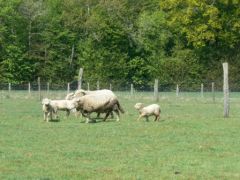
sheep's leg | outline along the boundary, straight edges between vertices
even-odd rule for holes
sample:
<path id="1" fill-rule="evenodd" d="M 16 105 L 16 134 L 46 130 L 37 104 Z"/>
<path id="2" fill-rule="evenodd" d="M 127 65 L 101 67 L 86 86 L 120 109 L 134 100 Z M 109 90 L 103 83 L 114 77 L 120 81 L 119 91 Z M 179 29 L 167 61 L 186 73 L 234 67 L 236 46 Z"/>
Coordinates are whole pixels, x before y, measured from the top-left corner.
<path id="1" fill-rule="evenodd" d="M 58 119 L 58 115 L 57 110 L 54 111 L 55 119 Z"/>
<path id="2" fill-rule="evenodd" d="M 137 120 L 138 121 L 144 116 L 142 115 L 140 115 Z"/>
<path id="3" fill-rule="evenodd" d="M 97 113 L 97 118 L 100 118 L 100 113 Z"/>
<path id="4" fill-rule="evenodd" d="M 147 115 L 146 117 L 146 121 L 149 122 L 149 119 Z"/>
<path id="5" fill-rule="evenodd" d="M 52 119 L 52 112 L 48 112 L 47 117 L 47 122 L 49 122 L 49 116 L 51 121 Z"/>
<path id="6" fill-rule="evenodd" d="M 52 120 L 52 112 L 49 112 L 50 120 Z"/>
<path id="7" fill-rule="evenodd" d="M 111 114 L 111 117 L 113 120 L 114 116 L 113 112 L 109 113 Z M 118 115 L 119 115 L 119 111 L 117 110 L 118 111 Z M 119 121 L 119 117 L 117 117 L 118 119 Z"/>
<path id="8" fill-rule="evenodd" d="M 86 118 L 86 122 L 84 123 L 89 123 L 89 120 L 93 121 L 91 122 L 96 122 L 96 120 L 92 120 L 90 117 L 90 113 L 87 113 Z"/>
<path id="9" fill-rule="evenodd" d="M 46 115 L 46 121 L 49 122 L 49 113 L 51 112 L 47 112 Z"/>
<path id="10" fill-rule="evenodd" d="M 107 112 L 103 120 L 103 121 L 107 121 L 106 120 L 108 117 L 110 113 L 111 112 Z"/>
<path id="11" fill-rule="evenodd" d="M 84 123 L 89 123 L 90 116 L 88 112 L 86 119 L 86 122 Z"/>
<path id="12" fill-rule="evenodd" d="M 44 112 L 44 121 L 46 121 L 46 112 Z"/>
<path id="13" fill-rule="evenodd" d="M 115 112 L 117 116 L 117 120 L 115 121 L 119 121 L 120 120 L 119 115 L 120 117 L 120 114 L 118 110 L 114 110 L 114 112 Z M 113 116 L 113 112 L 111 112 L 112 117 Z"/>
<path id="14" fill-rule="evenodd" d="M 70 113 L 70 111 L 68 109 L 66 112 L 66 116 L 69 117 Z"/>
<path id="15" fill-rule="evenodd" d="M 160 115 L 158 115 L 156 119 L 156 121 L 159 121 L 160 119 Z"/>

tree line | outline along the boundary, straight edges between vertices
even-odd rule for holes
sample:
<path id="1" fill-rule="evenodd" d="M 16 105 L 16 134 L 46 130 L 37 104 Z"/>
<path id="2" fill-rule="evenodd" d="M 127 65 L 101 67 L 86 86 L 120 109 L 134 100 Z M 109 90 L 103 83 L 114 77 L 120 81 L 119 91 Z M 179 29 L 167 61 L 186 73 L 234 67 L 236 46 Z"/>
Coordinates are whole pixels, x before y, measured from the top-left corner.
<path id="1" fill-rule="evenodd" d="M 194 82 L 199 83 L 206 81 L 215 81 L 222 77 L 222 62 L 228 61 L 230 65 L 230 82 L 236 85 L 240 80 L 240 0 L 234 0 L 104 0 L 0 0 L 0 82 L 18 83 L 36 81 L 37 77 L 49 82 L 71 82 L 77 79 L 78 72 L 80 67 L 84 68 L 84 80 L 90 82 L 101 81 L 121 85 L 133 83 L 138 88 L 149 86 L 156 77 L 162 85 L 189 84 Z"/>

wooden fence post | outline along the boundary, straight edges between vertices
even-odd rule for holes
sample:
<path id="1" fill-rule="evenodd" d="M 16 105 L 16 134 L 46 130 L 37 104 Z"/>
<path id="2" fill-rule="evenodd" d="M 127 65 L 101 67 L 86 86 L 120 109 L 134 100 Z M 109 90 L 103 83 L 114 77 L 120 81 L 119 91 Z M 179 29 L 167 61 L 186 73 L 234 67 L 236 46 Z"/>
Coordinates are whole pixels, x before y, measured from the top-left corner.
<path id="1" fill-rule="evenodd" d="M 69 94 L 70 90 L 70 83 L 67 83 L 67 94 Z"/>
<path id="2" fill-rule="evenodd" d="M 112 90 L 112 84 L 110 82 L 110 86 L 109 89 Z"/>
<path id="3" fill-rule="evenodd" d="M 31 93 L 31 85 L 29 81 L 28 86 L 28 92 L 30 96 Z"/>
<path id="4" fill-rule="evenodd" d="M 134 93 L 134 87 L 132 83 L 131 85 L 131 90 L 130 91 L 132 97 Z"/>
<path id="5" fill-rule="evenodd" d="M 212 94 L 213 102 L 215 102 L 215 84 L 216 83 L 212 82 Z"/>
<path id="6" fill-rule="evenodd" d="M 49 93 L 50 85 L 49 81 L 47 84 L 47 96 Z"/>
<path id="7" fill-rule="evenodd" d="M 41 88 L 40 77 L 38 77 L 38 88 L 39 96 L 39 100 L 41 100 Z"/>
<path id="8" fill-rule="evenodd" d="M 10 94 L 11 91 L 11 83 L 8 84 L 8 90 Z"/>
<path id="9" fill-rule="evenodd" d="M 79 73 L 78 85 L 78 89 L 81 89 L 82 87 L 82 80 L 83 72 L 83 68 L 80 68 Z"/>
<path id="10" fill-rule="evenodd" d="M 223 83 L 224 99 L 224 118 L 230 117 L 229 116 L 229 90 L 228 75 L 228 63 L 223 63 L 223 67 L 224 75 L 223 79 L 224 85 Z"/>
<path id="11" fill-rule="evenodd" d="M 154 97 L 156 102 L 159 102 L 159 97 L 158 84 L 158 79 L 155 79 L 154 90 Z"/>
<path id="12" fill-rule="evenodd" d="M 100 84 L 98 80 L 97 82 L 97 90 L 101 89 L 100 88 Z"/>
<path id="13" fill-rule="evenodd" d="M 204 94 L 203 96 L 204 91 L 204 87 L 202 82 L 201 87 L 201 96 L 203 99 Z"/>
<path id="14" fill-rule="evenodd" d="M 88 91 L 90 91 L 90 86 L 88 82 L 87 85 Z"/>
<path id="15" fill-rule="evenodd" d="M 179 95 L 179 85 L 177 83 L 176 90 L 176 97 L 180 96 Z"/>

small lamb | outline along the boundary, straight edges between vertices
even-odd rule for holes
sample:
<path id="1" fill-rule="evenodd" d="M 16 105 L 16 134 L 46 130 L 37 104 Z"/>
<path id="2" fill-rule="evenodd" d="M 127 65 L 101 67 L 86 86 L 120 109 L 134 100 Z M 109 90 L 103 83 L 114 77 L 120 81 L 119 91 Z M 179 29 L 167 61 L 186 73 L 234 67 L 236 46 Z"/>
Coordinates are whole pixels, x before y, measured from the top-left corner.
<path id="1" fill-rule="evenodd" d="M 50 116 L 50 119 L 52 119 L 52 114 L 55 114 L 55 118 L 57 118 L 57 114 L 58 110 L 66 111 L 67 112 L 67 116 L 69 116 L 71 110 L 75 110 L 77 106 L 77 101 L 76 99 L 70 100 L 51 100 L 47 98 L 46 98 L 42 100 L 42 103 L 43 107 L 42 107 L 44 114 L 44 120 L 46 120 L 48 122 Z"/>
<path id="2" fill-rule="evenodd" d="M 144 107 L 143 103 L 136 103 L 134 107 L 139 111 L 140 115 L 137 120 L 138 122 L 142 117 L 146 117 L 147 122 L 148 121 L 148 117 L 153 115 L 155 116 L 155 120 L 153 121 L 157 121 L 158 120 L 159 122 L 160 117 L 161 109 L 160 111 L 160 106 L 157 104 L 152 104 L 148 106 Z"/>
<path id="3" fill-rule="evenodd" d="M 50 104 L 50 100 L 48 98 L 44 98 L 42 101 L 42 109 L 44 113 L 44 121 L 48 121 L 47 122 L 49 121 L 49 116 L 51 121 L 52 119 L 52 114 L 54 113 L 54 109 L 53 108 Z"/>

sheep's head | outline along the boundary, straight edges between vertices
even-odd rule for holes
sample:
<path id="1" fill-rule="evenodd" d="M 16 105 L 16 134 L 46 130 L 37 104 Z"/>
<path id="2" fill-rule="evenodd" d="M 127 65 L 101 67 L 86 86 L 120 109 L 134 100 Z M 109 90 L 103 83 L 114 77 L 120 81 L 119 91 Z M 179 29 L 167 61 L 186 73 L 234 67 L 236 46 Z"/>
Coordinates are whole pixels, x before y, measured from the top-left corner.
<path id="1" fill-rule="evenodd" d="M 76 97 L 72 100 L 74 101 L 74 105 L 79 108 L 81 108 L 83 103 L 82 97 Z"/>
<path id="2" fill-rule="evenodd" d="M 75 98 L 76 97 L 81 97 L 85 95 L 86 95 L 86 91 L 82 89 L 80 89 L 75 92 L 73 97 Z"/>
<path id="3" fill-rule="evenodd" d="M 42 105 L 48 106 L 50 103 L 50 99 L 46 98 L 45 97 L 42 101 Z"/>
<path id="4" fill-rule="evenodd" d="M 135 109 L 139 110 L 143 108 L 144 107 L 143 103 L 136 103 L 134 107 Z"/>
<path id="5" fill-rule="evenodd" d="M 65 100 L 70 100 L 74 98 L 74 93 L 70 93 L 66 95 L 68 96 L 65 97 Z"/>

